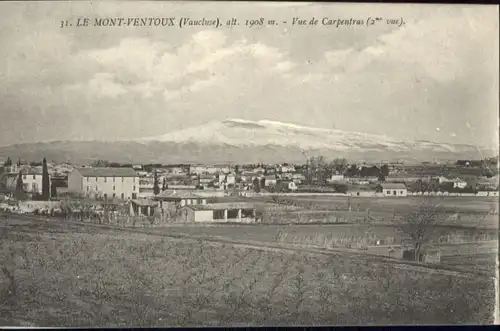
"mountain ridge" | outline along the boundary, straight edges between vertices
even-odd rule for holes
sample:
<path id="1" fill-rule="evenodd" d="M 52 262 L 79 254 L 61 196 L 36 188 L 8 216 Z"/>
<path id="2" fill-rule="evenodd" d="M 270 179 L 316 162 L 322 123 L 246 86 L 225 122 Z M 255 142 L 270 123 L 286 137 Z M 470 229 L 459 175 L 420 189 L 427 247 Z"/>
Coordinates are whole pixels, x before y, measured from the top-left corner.
<path id="1" fill-rule="evenodd" d="M 222 121 L 213 121 L 197 126 L 172 132 L 162 135 L 136 139 L 118 140 L 57 141 L 20 144 L 0 147 L 0 156 L 36 160 L 45 157 L 51 160 L 79 163 L 87 163 L 97 159 L 104 159 L 115 162 L 140 163 L 156 162 L 167 163 L 211 163 L 215 162 L 244 163 L 262 162 L 267 163 L 294 162 L 304 163 L 307 156 L 322 155 L 328 158 L 343 157 L 353 160 L 379 161 L 384 160 L 430 161 L 437 160 L 452 160 L 462 158 L 474 159 L 496 155 L 495 151 L 471 145 L 443 143 L 423 140 L 399 140 L 383 135 L 370 134 L 332 129 L 316 128 L 268 120 L 252 121 L 240 119 L 227 119 Z"/>

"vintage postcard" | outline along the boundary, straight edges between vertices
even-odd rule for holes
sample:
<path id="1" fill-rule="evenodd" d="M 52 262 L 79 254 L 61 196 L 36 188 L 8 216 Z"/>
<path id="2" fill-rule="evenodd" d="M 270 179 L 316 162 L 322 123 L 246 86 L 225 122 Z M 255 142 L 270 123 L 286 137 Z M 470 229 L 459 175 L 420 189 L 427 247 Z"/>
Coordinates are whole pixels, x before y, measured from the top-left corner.
<path id="1" fill-rule="evenodd" d="M 179 327 L 393 325 L 416 324 L 498 324 L 499 98 L 499 6 L 459 5 L 237 2 L 97 1 L 11 1 L 0 3 L 0 153 L 0 326 L 48 327 Z"/>

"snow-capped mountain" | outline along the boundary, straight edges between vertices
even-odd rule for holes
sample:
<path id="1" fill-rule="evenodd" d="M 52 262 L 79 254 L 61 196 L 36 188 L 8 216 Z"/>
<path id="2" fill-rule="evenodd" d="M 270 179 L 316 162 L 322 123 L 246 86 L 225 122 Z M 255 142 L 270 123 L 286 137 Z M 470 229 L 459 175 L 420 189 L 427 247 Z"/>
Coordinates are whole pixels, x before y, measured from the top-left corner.
<path id="1" fill-rule="evenodd" d="M 458 148 L 449 144 L 441 144 L 424 141 L 413 142 L 409 141 L 399 141 L 383 135 L 378 135 L 329 129 L 315 128 L 268 120 L 252 121 L 237 119 L 229 119 L 222 121 L 216 121 L 183 130 L 176 131 L 160 136 L 145 138 L 138 140 L 144 142 L 174 142 L 179 143 L 224 144 L 234 146 L 264 146 L 268 145 L 287 146 L 306 150 L 315 149 L 332 149 L 338 151 L 373 151 L 390 149 L 396 152 L 409 151 L 416 148 L 430 150 L 438 152 L 459 152 Z"/>
<path id="2" fill-rule="evenodd" d="M 201 125 L 168 133 L 163 135 L 131 140 L 113 141 L 69 141 L 14 145 L 0 148 L 0 156 L 36 160 L 45 157 L 50 160 L 84 163 L 97 159 L 103 159 L 116 162 L 139 163 L 224 163 L 228 162 L 241 163 L 266 162 L 264 163 L 297 162 L 303 163 L 308 156 L 322 155 L 328 158 L 339 157 L 346 157 L 351 160 L 381 161 L 398 160 L 426 161 L 441 160 L 455 160 L 461 158 L 480 158 L 493 155 L 497 152 L 470 145 L 441 143 L 426 141 L 401 141 L 385 136 L 329 129 L 315 128 L 267 120 L 255 121 L 236 119 L 229 119 L 221 121 L 214 121 Z"/>

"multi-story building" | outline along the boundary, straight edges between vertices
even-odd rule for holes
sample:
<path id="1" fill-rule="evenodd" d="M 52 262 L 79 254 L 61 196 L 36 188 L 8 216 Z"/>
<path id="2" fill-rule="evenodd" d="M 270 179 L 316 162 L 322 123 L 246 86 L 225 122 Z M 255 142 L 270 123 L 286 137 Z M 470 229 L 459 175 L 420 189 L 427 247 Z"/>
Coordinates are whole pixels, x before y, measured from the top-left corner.
<path id="1" fill-rule="evenodd" d="M 93 198 L 124 199 L 136 199 L 139 192 L 139 175 L 131 168 L 74 168 L 68 177 L 68 191 L 81 194 Z"/>
<path id="2" fill-rule="evenodd" d="M 21 171 L 22 177 L 23 186 L 23 190 L 27 193 L 36 194 L 42 194 L 42 179 L 43 177 L 42 172 L 38 172 L 29 170 L 24 170 L 26 171 Z M 17 185 L 18 175 L 9 177 L 7 187 L 15 189 Z M 50 174 L 49 176 L 49 182 L 50 180 Z"/>
<path id="3" fill-rule="evenodd" d="M 8 168 L 9 172 L 5 172 L 2 177 L 2 181 L 6 188 L 13 189 L 17 188 L 17 181 L 20 172 L 22 177 L 23 187 L 24 192 L 32 194 L 42 194 L 42 183 L 43 173 L 28 166 L 20 167 L 16 167 L 14 168 Z M 49 183 L 51 177 L 49 173 Z M 17 172 L 13 172 L 12 170 L 17 170 Z"/>

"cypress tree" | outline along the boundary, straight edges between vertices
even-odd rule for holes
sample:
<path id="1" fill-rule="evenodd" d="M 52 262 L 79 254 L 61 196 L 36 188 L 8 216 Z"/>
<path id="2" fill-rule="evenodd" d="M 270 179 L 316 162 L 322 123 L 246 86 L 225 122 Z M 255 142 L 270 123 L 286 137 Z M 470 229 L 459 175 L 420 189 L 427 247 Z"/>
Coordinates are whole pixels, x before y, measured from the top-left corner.
<path id="1" fill-rule="evenodd" d="M 159 184 L 156 169 L 154 172 L 154 182 L 153 191 L 154 195 L 158 195 L 160 192 Z"/>
<path id="2" fill-rule="evenodd" d="M 22 173 L 20 170 L 19 172 L 16 184 L 15 197 L 18 200 L 23 200 L 25 196 L 24 194 L 24 190 L 22 177 Z"/>
<path id="3" fill-rule="evenodd" d="M 42 199 L 48 201 L 50 198 L 50 182 L 46 158 L 43 159 L 43 164 L 42 183 Z"/>

